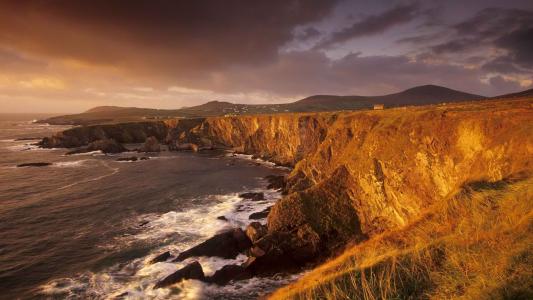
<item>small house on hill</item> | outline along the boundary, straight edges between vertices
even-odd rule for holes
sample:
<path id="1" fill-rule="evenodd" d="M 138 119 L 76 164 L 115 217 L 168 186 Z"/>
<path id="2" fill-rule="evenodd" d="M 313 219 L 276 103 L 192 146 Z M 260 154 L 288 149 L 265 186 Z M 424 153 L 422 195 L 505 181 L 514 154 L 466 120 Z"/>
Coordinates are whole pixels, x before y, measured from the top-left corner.
<path id="1" fill-rule="evenodd" d="M 374 110 L 383 110 L 384 108 L 384 104 L 374 104 L 373 107 Z"/>

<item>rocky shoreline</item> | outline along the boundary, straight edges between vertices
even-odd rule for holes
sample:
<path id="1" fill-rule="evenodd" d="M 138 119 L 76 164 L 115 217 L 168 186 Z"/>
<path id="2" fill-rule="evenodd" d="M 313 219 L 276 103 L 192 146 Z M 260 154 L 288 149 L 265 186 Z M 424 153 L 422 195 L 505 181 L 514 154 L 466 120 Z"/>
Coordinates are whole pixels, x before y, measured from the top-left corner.
<path id="1" fill-rule="evenodd" d="M 524 147 L 523 127 L 531 118 L 530 99 L 496 102 L 480 102 L 454 105 L 421 107 L 409 110 L 393 109 L 382 111 L 244 116 L 170 120 L 164 122 L 100 125 L 72 128 L 40 142 L 41 147 L 85 147 L 101 139 L 112 139 L 117 143 L 148 143 L 147 138 L 155 139 L 172 151 L 208 151 L 212 149 L 224 149 L 246 154 L 284 166 L 294 167 L 286 179 L 273 181 L 271 185 L 281 187 L 285 196 L 263 215 L 267 215 L 267 226 L 250 229 L 250 247 L 240 250 L 248 253 L 249 261 L 243 266 L 228 266 L 220 270 L 218 277 L 238 279 L 250 276 L 260 276 L 274 272 L 285 272 L 312 265 L 340 251 L 350 243 L 358 243 L 378 234 L 403 226 L 420 215 L 426 207 L 446 198 L 449 193 L 469 182 L 479 180 L 496 181 L 521 172 L 529 171 L 532 164 L 531 147 Z M 199 267 L 194 265 L 174 277 L 199 276 Z M 262 234 L 260 238 L 251 234 L 254 230 Z"/>

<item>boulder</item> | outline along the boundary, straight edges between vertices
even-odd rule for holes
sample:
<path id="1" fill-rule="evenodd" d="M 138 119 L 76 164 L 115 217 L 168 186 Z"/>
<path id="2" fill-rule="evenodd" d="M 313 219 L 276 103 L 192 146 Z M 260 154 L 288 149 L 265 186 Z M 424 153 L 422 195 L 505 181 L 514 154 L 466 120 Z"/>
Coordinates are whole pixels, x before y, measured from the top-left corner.
<path id="1" fill-rule="evenodd" d="M 52 165 L 52 163 L 44 162 L 36 162 L 32 163 L 26 163 L 18 164 L 17 167 L 42 167 Z"/>
<path id="2" fill-rule="evenodd" d="M 265 235 L 266 235 L 268 230 L 266 226 L 258 222 L 251 222 L 247 227 L 245 233 L 246 231 L 246 236 L 249 238 L 252 243 L 254 243 Z"/>
<path id="3" fill-rule="evenodd" d="M 157 138 L 153 136 L 147 137 L 144 143 L 138 151 L 141 152 L 160 152 L 161 150 L 160 144 Z"/>
<path id="4" fill-rule="evenodd" d="M 263 219 L 267 217 L 270 212 L 271 208 L 272 207 L 268 207 L 262 211 L 254 213 L 252 213 L 249 217 L 250 220 L 254 220 Z"/>
<path id="5" fill-rule="evenodd" d="M 165 278 L 157 283 L 154 287 L 154 289 L 166 287 L 173 284 L 177 283 L 183 280 L 189 279 L 204 280 L 205 278 L 202 267 L 199 262 L 195 261 L 170 275 Z"/>
<path id="6" fill-rule="evenodd" d="M 229 259 L 234 259 L 237 255 L 250 247 L 251 242 L 241 228 L 236 228 L 216 235 L 205 241 L 179 254 L 177 258 L 174 261 L 178 262 L 194 256 L 207 256 L 211 257 L 214 256 Z"/>
<path id="7" fill-rule="evenodd" d="M 157 256 L 150 261 L 150 264 L 153 264 L 159 262 L 163 262 L 167 260 L 171 257 L 171 255 L 169 251 L 167 251 Z"/>
<path id="8" fill-rule="evenodd" d="M 218 285 L 224 285 L 233 280 L 241 280 L 248 279 L 252 277 L 252 275 L 245 267 L 237 265 L 227 265 L 218 270 L 211 276 L 206 278 L 205 281 L 210 283 L 214 283 Z"/>
<path id="9" fill-rule="evenodd" d="M 249 193 L 244 193 L 239 195 L 239 197 L 244 199 L 248 199 L 252 201 L 258 201 L 265 200 L 264 193 L 262 192 L 247 192 Z"/>

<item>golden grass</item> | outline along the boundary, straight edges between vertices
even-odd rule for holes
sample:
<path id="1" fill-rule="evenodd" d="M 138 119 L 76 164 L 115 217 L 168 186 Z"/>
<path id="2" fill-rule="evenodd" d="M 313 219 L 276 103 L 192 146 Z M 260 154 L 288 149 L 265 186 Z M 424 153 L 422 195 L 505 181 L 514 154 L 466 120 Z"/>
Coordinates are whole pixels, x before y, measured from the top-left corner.
<path id="1" fill-rule="evenodd" d="M 361 244 L 350 247 L 343 254 L 312 271 L 293 284 L 279 290 L 270 297 L 274 299 L 502 299 L 533 299 L 533 178 L 526 179 L 504 180 L 495 183 L 479 182 L 469 184 L 451 196 L 427 210 L 421 217 L 404 228 L 377 236 Z"/>

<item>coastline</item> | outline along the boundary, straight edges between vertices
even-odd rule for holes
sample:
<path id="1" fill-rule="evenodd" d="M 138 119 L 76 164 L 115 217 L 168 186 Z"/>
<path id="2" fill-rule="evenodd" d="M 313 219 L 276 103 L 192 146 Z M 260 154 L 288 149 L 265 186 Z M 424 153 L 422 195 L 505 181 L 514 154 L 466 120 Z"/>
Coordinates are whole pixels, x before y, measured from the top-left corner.
<path id="1" fill-rule="evenodd" d="M 360 243 L 382 233 L 400 228 L 417 218 L 426 207 L 444 200 L 450 194 L 468 182 L 479 180 L 497 181 L 521 173 L 531 173 L 531 139 L 524 135 L 521 125 L 532 117 L 531 99 L 522 100 L 484 101 L 469 103 L 367 112 L 311 113 L 207 118 L 186 120 L 170 120 L 165 122 L 92 126 L 72 130 L 43 141 L 42 146 L 55 146 L 80 147 L 99 137 L 111 138 L 121 142 L 136 136 L 148 136 L 156 130 L 155 138 L 164 143 L 174 145 L 192 144 L 201 149 L 229 149 L 293 168 L 284 184 L 286 196 L 279 200 L 268 215 L 267 234 L 253 246 L 261 249 L 263 264 L 277 260 L 290 263 L 299 268 L 316 264 L 340 251 L 350 243 Z M 403 155 L 400 159 L 397 152 L 390 148 L 391 143 L 398 146 Z"/>

